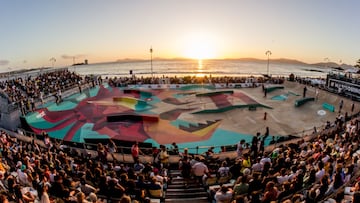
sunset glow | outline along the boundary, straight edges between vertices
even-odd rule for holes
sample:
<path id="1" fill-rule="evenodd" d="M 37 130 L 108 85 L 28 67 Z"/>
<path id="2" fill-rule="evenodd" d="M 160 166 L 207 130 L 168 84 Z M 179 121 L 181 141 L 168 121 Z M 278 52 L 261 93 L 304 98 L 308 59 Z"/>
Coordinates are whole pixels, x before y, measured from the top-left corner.
<path id="1" fill-rule="evenodd" d="M 287 58 L 299 60 L 308 63 L 315 63 L 324 62 L 323 58 L 328 58 L 333 62 L 341 62 L 354 65 L 359 58 L 360 48 L 359 44 L 360 26 L 353 26 L 360 24 L 360 1 L 353 0 L 345 1 L 328 1 L 324 0 L 314 1 L 307 0 L 299 1 L 266 1 L 230 0 L 225 2 L 216 0 L 176 1 L 155 0 L 151 1 L 140 0 L 136 1 L 105 1 L 96 0 L 88 1 L 73 1 L 69 0 L 57 1 L 38 0 L 34 2 L 30 1 L 1 1 L 0 6 L 0 23 L 2 30 L 2 34 L 0 38 L 0 71 L 7 71 L 9 67 L 13 70 L 19 69 L 49 66 L 62 67 L 72 65 L 74 57 L 79 64 L 87 59 L 89 63 L 113 62 L 125 59 L 146 60 L 150 58 L 149 53 L 150 45 L 154 50 L 153 55 L 154 59 L 166 59 L 181 58 L 202 59 L 251 58 L 266 59 L 265 51 L 270 49 L 272 53 L 271 59 Z M 56 62 L 52 63 L 51 58 L 55 58 Z"/>
<path id="2" fill-rule="evenodd" d="M 216 44 L 215 39 L 210 37 L 205 34 L 201 34 L 203 35 L 192 36 L 187 39 L 186 40 L 184 44 L 185 44 L 184 51 L 184 56 L 188 58 L 196 59 L 200 60 L 205 59 L 211 59 L 220 57 L 218 55 L 217 57 L 215 42 Z"/>

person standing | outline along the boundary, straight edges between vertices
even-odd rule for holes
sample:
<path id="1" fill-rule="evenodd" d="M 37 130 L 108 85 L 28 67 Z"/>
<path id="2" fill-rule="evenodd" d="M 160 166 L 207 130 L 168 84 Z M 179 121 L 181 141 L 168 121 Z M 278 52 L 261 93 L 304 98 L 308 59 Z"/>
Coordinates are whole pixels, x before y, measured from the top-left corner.
<path id="1" fill-rule="evenodd" d="M 57 97 L 58 95 L 59 104 L 62 100 L 62 94 L 60 86 L 57 92 Z"/>
<path id="2" fill-rule="evenodd" d="M 165 146 L 163 145 L 160 146 L 161 150 L 159 154 L 159 160 L 160 162 L 163 166 L 164 167 L 166 168 L 169 162 L 169 154 L 168 154 Z"/>
<path id="3" fill-rule="evenodd" d="M 42 104 L 44 104 L 44 97 L 43 99 L 44 95 L 44 92 L 42 90 L 40 93 L 40 99 Z"/>
<path id="4" fill-rule="evenodd" d="M 187 156 L 185 156 L 182 160 L 181 168 L 180 166 L 182 176 L 184 180 L 185 185 L 186 189 L 188 186 L 188 182 L 190 178 L 191 170 L 192 169 L 191 165 Z"/>
<path id="5" fill-rule="evenodd" d="M 245 141 L 243 138 L 237 145 L 237 158 L 241 158 L 242 156 L 242 155 L 244 148 Z"/>
<path id="6" fill-rule="evenodd" d="M 117 151 L 117 147 L 115 143 L 112 139 L 109 139 L 108 148 L 108 150 L 111 155 L 113 159 L 114 162 L 116 159 L 114 153 L 118 152 Z"/>
<path id="7" fill-rule="evenodd" d="M 131 148 L 131 152 L 134 162 L 135 164 L 139 158 L 139 155 L 141 152 L 140 148 L 139 150 L 138 142 L 135 142 L 133 146 Z"/>
<path id="8" fill-rule="evenodd" d="M 343 107 L 343 103 L 344 103 L 342 99 L 339 104 L 339 112 L 340 114 Z"/>
<path id="9" fill-rule="evenodd" d="M 317 88 L 315 91 L 315 101 L 318 101 L 319 97 L 319 90 Z"/>
<path id="10" fill-rule="evenodd" d="M 353 101 L 351 108 L 351 112 L 353 115 L 355 107 L 355 103 Z"/>
<path id="11" fill-rule="evenodd" d="M 192 166 L 192 170 L 193 174 L 198 182 L 199 185 L 203 185 L 203 179 L 204 175 L 209 175 L 209 171 L 207 165 L 202 161 L 200 161 L 196 163 Z"/>
<path id="12" fill-rule="evenodd" d="M 303 98 L 307 97 L 306 96 L 307 88 L 308 87 L 304 86 L 303 93 Z"/>

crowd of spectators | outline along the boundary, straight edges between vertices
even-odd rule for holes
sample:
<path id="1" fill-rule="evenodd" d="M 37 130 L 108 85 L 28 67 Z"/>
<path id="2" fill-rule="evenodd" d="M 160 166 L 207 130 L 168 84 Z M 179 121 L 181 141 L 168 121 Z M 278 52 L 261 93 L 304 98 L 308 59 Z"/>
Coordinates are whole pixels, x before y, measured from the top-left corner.
<path id="1" fill-rule="evenodd" d="M 1 198 L 16 202 L 76 202 L 80 203 L 85 202 L 105 202 L 110 199 L 122 202 L 150 202 L 149 196 L 163 197 L 163 191 L 166 190 L 167 177 L 166 160 L 160 156 L 167 157 L 166 150 L 162 149 L 163 152 L 159 152 L 159 161 L 146 163 L 142 163 L 137 159 L 134 164 L 127 164 L 121 163 L 115 159 L 110 160 L 102 158 L 104 153 L 113 153 L 108 151 L 113 146 L 110 141 L 107 145 L 98 144 L 97 152 L 92 156 L 86 153 L 81 154 L 78 150 L 69 150 L 68 146 L 62 144 L 61 141 L 55 140 L 49 141 L 48 136 L 44 134 L 44 145 L 38 144 L 34 141 L 29 143 L 21 141 L 14 137 L 9 136 L 6 132 L 2 131 L 0 133 L 1 140 L 0 149 L 2 158 L 0 162 L 0 190 Z"/>
<path id="2" fill-rule="evenodd" d="M 201 77 L 197 76 L 175 76 L 171 77 L 167 76 L 157 77 L 134 77 L 136 76 L 130 77 L 116 77 L 108 79 L 110 85 L 113 86 L 141 85 L 144 84 L 205 84 L 209 84 L 222 83 L 226 84 L 233 83 L 264 83 L 266 82 L 274 84 L 281 84 L 285 81 L 285 77 L 275 77 L 269 78 L 261 76 L 215 76 L 216 77 L 210 76 L 206 76 Z"/>
<path id="3" fill-rule="evenodd" d="M 44 73 L 40 73 L 36 76 L 27 76 L 15 78 L 7 80 L 0 82 L 0 87 L 8 96 L 9 102 L 13 104 L 17 104 L 21 109 L 23 113 L 35 110 L 35 103 L 40 101 L 43 102 L 44 98 L 50 96 L 54 96 L 58 99 L 62 99 L 61 98 L 62 91 L 78 86 L 79 82 L 80 82 L 84 79 L 77 74 L 66 69 L 63 69 Z"/>
<path id="4" fill-rule="evenodd" d="M 247 148 L 242 140 L 239 143 L 238 157 L 233 164 L 230 159 L 223 162 L 211 160 L 205 160 L 210 174 L 204 174 L 203 179 L 205 185 L 209 177 L 216 176 L 220 177 L 227 173 L 231 173 L 231 178 L 236 181 L 232 184 L 222 184 L 217 188 L 210 187 L 210 196 L 217 202 L 298 202 L 315 203 L 331 197 L 331 201 L 342 202 L 359 202 L 358 198 L 360 194 L 359 186 L 360 182 L 357 178 L 359 174 L 357 172 L 360 165 L 359 154 L 355 153 L 359 150 L 360 139 L 359 134 L 359 116 L 347 122 L 338 119 L 335 123 L 335 127 L 318 133 L 316 137 L 308 141 L 303 139 L 296 143 L 292 143 L 275 147 L 271 152 L 264 152 L 256 148 Z M 351 192 L 344 193 L 344 185 L 350 186 Z"/>
<path id="5" fill-rule="evenodd" d="M 189 180 L 194 179 L 200 185 L 209 188 L 208 180 L 213 177 L 222 178 L 226 180 L 218 189 L 209 190 L 210 198 L 218 202 L 269 202 L 273 201 L 284 202 L 318 202 L 333 194 L 337 194 L 333 198 L 338 202 L 353 198 L 356 203 L 360 193 L 359 181 L 352 178 L 359 169 L 360 160 L 356 152 L 359 148 L 360 143 L 359 130 L 359 116 L 351 120 L 339 119 L 334 123 L 335 127 L 317 133 L 316 137 L 308 141 L 304 140 L 294 143 L 279 145 L 269 152 L 265 151 L 261 142 L 260 135 L 254 136 L 253 143 L 238 142 L 237 160 L 228 159 L 222 160 L 213 157 L 214 153 L 211 148 L 202 156 L 192 156 L 186 149 L 181 153 L 174 142 L 170 151 L 181 157 L 178 165 L 185 182 L 185 188 Z M 98 144 L 97 153 L 94 157 L 88 154 L 81 154 L 76 151 L 71 151 L 59 142 L 51 143 L 45 134 L 44 139 L 44 146 L 39 145 L 34 141 L 27 143 L 10 136 L 6 132 L 0 131 L 0 150 L 1 154 L 0 169 L 0 201 L 5 203 L 6 199 L 18 202 L 101 202 L 106 199 L 116 198 L 121 202 L 149 202 L 149 197 L 163 197 L 168 183 L 172 180 L 168 177 L 169 163 L 168 149 L 164 146 L 160 146 L 160 150 L 153 148 L 153 162 L 141 163 L 139 157 L 142 153 L 136 144 L 132 147 L 133 164 L 122 163 L 115 159 L 107 160 L 106 153 L 116 153 L 116 148 L 111 141 L 107 146 Z M 66 70 L 61 71 L 41 74 L 37 78 L 15 79 L 1 83 L 0 87 L 8 94 L 12 102 L 20 101 L 20 106 L 26 104 L 25 99 L 31 100 L 25 111 L 32 111 L 31 99 L 42 99 L 42 96 L 52 94 L 61 95 L 61 90 L 76 86 L 83 78 Z M 116 86 L 122 84 L 155 83 L 152 78 L 117 78 L 109 79 L 109 84 Z M 242 82 L 247 78 L 225 77 L 211 78 L 211 82 Z M 190 84 L 199 82 L 197 78 L 189 77 L 189 79 L 173 77 L 169 79 L 174 83 Z M 350 193 L 353 197 L 345 197 L 343 185 L 353 186 Z M 85 81 L 95 81 L 86 76 Z M 233 184 L 230 179 L 236 180 Z"/>
<path id="6" fill-rule="evenodd" d="M 162 197 L 167 185 L 172 180 L 168 177 L 169 161 L 169 152 L 175 153 L 181 157 L 179 165 L 187 187 L 187 181 L 194 179 L 200 185 L 208 187 L 208 179 L 214 176 L 218 178 L 229 177 L 225 183 L 231 183 L 230 179 L 236 179 L 232 185 L 222 184 L 218 190 L 209 191 L 216 202 L 269 202 L 273 201 L 286 202 L 317 202 L 336 192 L 335 200 L 344 199 L 343 185 L 348 184 L 352 185 L 353 198 L 357 198 L 360 191 L 359 184 L 352 176 L 358 171 L 360 159 L 355 153 L 359 147 L 359 117 L 346 122 L 337 121 L 335 128 L 321 132 L 313 139 L 308 141 L 302 140 L 298 142 L 285 145 L 279 145 L 269 152 L 260 151 L 254 152 L 257 148 L 247 147 L 243 141 L 238 142 L 242 149 L 236 160 L 225 159 L 221 160 L 214 158 L 212 148 L 203 156 L 195 156 L 188 153 L 186 149 L 181 153 L 174 142 L 170 150 L 162 145 L 154 158 L 153 162 L 141 163 L 136 154 L 133 165 L 122 163 L 115 159 L 109 160 L 103 158 L 103 153 L 113 147 L 110 142 L 106 145 L 99 144 L 97 153 L 92 157 L 88 154 L 71 151 L 59 141 L 48 144 L 49 140 L 44 135 L 44 145 L 40 145 L 35 142 L 28 143 L 9 136 L 6 132 L 1 131 L 0 149 L 2 158 L 0 164 L 0 183 L 1 197 L 17 202 L 101 202 L 105 199 L 115 198 L 122 202 L 149 202 L 152 195 Z M 149 191 L 158 191 L 154 195 Z M 136 148 L 136 142 L 133 147 Z"/>

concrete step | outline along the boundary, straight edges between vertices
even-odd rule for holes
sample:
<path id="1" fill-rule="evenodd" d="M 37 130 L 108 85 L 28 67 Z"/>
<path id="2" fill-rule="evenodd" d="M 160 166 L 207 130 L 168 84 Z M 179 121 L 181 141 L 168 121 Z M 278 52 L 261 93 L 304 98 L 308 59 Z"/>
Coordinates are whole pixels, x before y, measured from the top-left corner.
<path id="1" fill-rule="evenodd" d="M 187 203 L 191 202 L 202 203 L 208 203 L 209 201 L 207 197 L 198 197 L 194 198 L 166 198 L 165 201 L 167 203 L 167 202 L 176 203 Z"/>
<path id="2" fill-rule="evenodd" d="M 173 192 L 171 193 L 178 192 L 185 193 L 200 192 L 204 192 L 205 190 L 205 189 L 200 187 L 198 188 L 167 188 L 167 192 Z"/>
<path id="3" fill-rule="evenodd" d="M 183 175 L 181 174 L 181 170 L 170 170 L 169 174 L 167 175 L 170 177 L 175 177 Z"/>
<path id="4" fill-rule="evenodd" d="M 199 192 L 189 192 L 191 193 L 187 192 L 168 192 L 167 190 L 166 194 L 166 198 L 189 198 L 204 197 L 208 197 L 207 191 L 206 193 L 205 191 Z"/>
<path id="5" fill-rule="evenodd" d="M 170 184 L 166 187 L 169 189 L 186 189 L 185 186 L 185 184 Z M 198 185 L 199 184 L 194 183 L 190 183 L 186 186 L 189 188 L 203 188 Z"/>
<path id="6" fill-rule="evenodd" d="M 185 184 L 185 180 L 182 178 L 175 178 L 177 179 L 172 179 L 170 183 L 171 184 L 175 185 L 180 184 Z M 196 183 L 196 180 L 194 179 L 188 179 L 187 182 L 189 184 Z"/>

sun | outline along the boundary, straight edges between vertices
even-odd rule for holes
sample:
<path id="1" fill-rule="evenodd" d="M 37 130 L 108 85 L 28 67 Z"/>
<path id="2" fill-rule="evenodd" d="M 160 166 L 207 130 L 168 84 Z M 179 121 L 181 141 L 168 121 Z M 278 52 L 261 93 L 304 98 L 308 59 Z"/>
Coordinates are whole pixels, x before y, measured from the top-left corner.
<path id="1" fill-rule="evenodd" d="M 214 41 L 211 37 L 201 34 L 203 35 L 194 35 L 189 37 L 185 40 L 184 47 L 184 56 L 188 58 L 196 59 L 200 60 L 205 59 L 209 59 L 216 58 L 217 54 L 216 53 L 215 39 Z"/>

